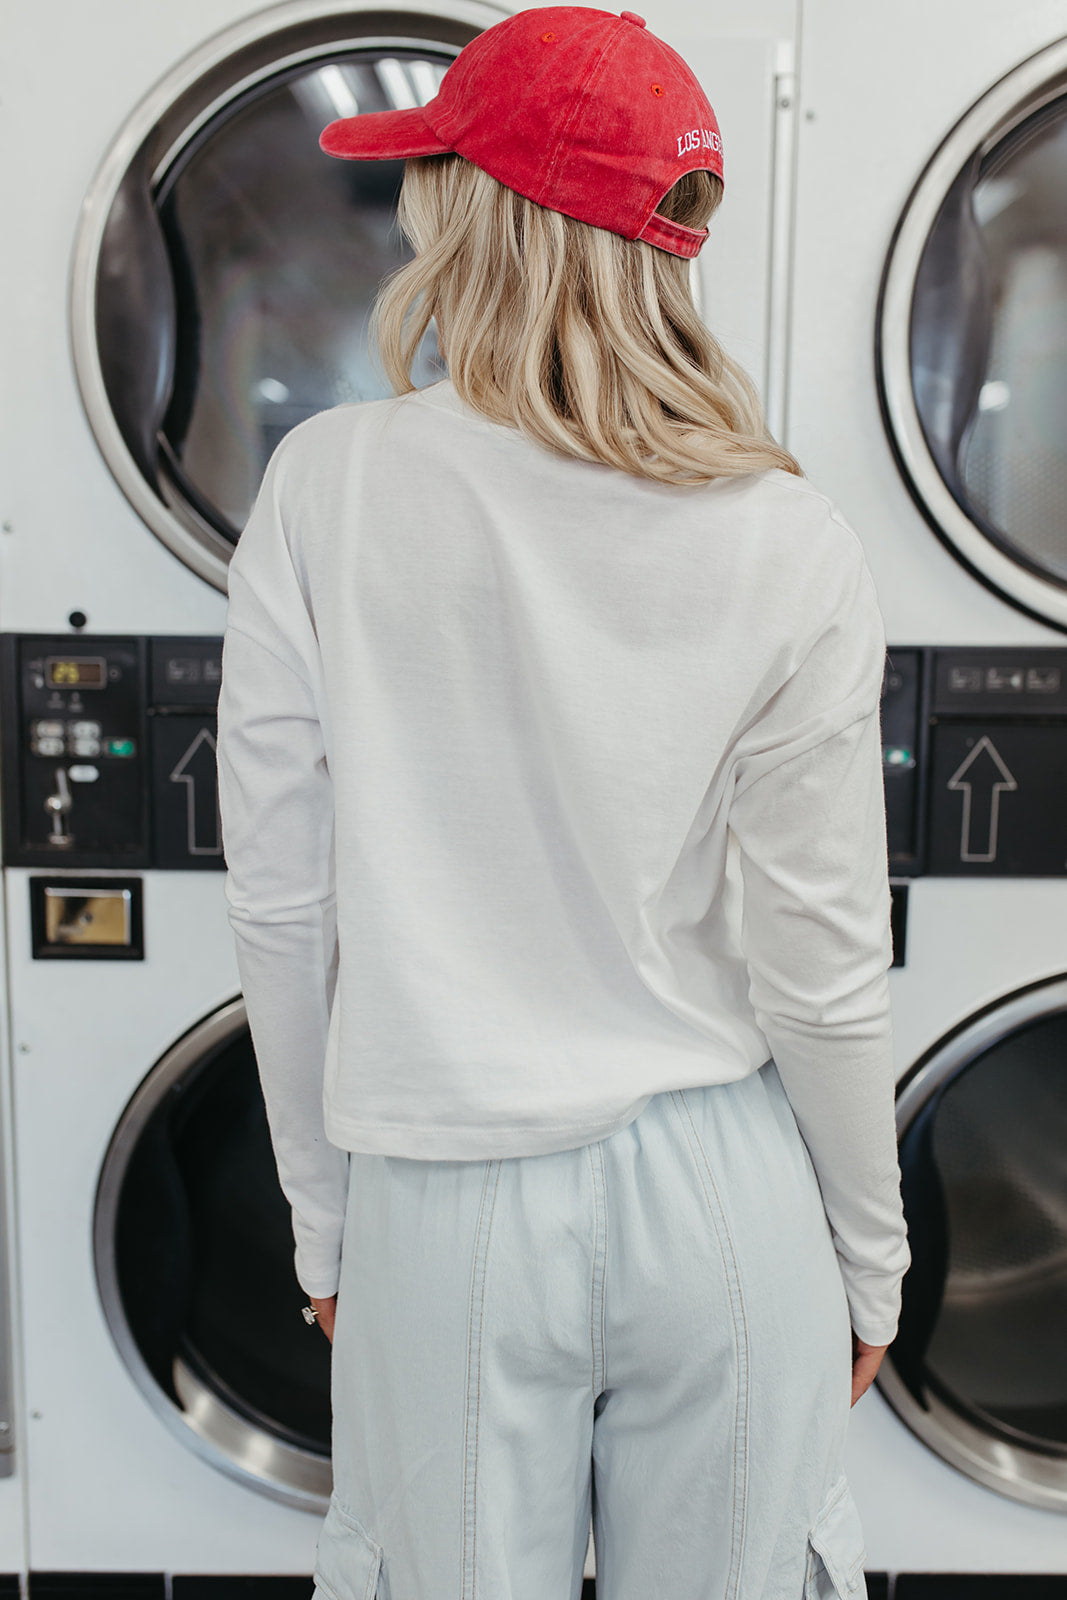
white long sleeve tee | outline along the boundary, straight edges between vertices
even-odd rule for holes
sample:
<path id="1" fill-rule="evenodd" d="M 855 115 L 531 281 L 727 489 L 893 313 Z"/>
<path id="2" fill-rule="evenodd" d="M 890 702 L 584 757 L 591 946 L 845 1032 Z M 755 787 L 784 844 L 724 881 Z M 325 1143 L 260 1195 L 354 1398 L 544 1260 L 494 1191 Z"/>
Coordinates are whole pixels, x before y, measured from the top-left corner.
<path id="1" fill-rule="evenodd" d="M 880 722 L 885 628 L 860 540 L 825 494 L 780 469 L 683 489 L 554 453 L 467 407 L 448 379 L 404 397 L 337 406 L 302 423 L 278 445 L 231 563 L 218 722 L 218 769 L 230 922 L 282 1189 L 292 1207 L 296 1274 L 305 1293 L 328 1297 L 337 1287 L 350 1150 L 430 1160 L 519 1156 L 577 1147 L 618 1131 L 659 1091 L 738 1080 L 774 1058 L 816 1171 L 857 1335 L 879 1345 L 895 1337 L 908 1251 L 897 1156 L 888 971 L 892 958 Z"/>

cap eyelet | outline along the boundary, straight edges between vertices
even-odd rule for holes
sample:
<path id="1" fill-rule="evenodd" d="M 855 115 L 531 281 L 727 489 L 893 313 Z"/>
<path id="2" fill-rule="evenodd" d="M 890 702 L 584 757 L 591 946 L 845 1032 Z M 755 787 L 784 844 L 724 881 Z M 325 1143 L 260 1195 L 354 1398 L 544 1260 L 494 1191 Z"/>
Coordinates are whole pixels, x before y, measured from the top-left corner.
<path id="1" fill-rule="evenodd" d="M 543 42 L 551 42 L 555 40 L 555 32 L 547 31 L 541 34 L 541 38 Z"/>
<path id="2" fill-rule="evenodd" d="M 664 92 L 662 85 L 654 82 L 651 86 L 651 92 L 657 96 L 662 96 Z"/>

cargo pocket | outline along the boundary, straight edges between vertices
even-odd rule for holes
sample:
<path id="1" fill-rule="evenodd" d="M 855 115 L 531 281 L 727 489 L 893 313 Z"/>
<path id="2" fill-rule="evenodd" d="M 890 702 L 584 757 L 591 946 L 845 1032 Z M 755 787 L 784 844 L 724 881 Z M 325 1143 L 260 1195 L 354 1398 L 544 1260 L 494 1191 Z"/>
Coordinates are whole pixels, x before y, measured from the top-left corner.
<path id="1" fill-rule="evenodd" d="M 327 1514 L 319 1534 L 314 1567 L 314 1583 L 331 1600 L 373 1600 L 377 1593 L 383 1549 L 373 1541 L 357 1519 L 331 1495 Z"/>
<path id="2" fill-rule="evenodd" d="M 842 1475 L 833 1484 L 809 1532 L 804 1600 L 864 1600 L 866 1589 L 864 1576 L 865 1544 L 859 1513 L 846 1478 Z"/>

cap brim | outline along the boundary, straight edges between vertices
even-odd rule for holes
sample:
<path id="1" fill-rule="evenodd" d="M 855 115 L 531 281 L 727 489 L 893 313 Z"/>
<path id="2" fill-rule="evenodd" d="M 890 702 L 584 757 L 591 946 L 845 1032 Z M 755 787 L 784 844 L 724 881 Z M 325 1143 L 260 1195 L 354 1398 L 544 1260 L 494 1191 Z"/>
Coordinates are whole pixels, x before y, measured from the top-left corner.
<path id="1" fill-rule="evenodd" d="M 350 159 L 385 159 L 448 153 L 450 148 L 436 136 L 425 119 L 422 107 L 377 112 L 369 112 L 337 120 L 327 125 L 320 137 L 319 146 L 328 155 Z"/>

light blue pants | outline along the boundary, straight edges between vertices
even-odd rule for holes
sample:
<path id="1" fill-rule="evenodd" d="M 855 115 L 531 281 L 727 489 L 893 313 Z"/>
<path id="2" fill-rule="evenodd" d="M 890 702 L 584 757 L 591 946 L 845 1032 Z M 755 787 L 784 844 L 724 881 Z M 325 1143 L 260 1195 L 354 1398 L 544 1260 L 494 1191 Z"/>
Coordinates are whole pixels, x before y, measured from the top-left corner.
<path id="1" fill-rule="evenodd" d="M 863 1532 L 842 1464 L 851 1393 L 851 1334 L 846 1298 L 814 1169 L 773 1061 L 739 1082 L 657 1094 L 631 1124 L 597 1143 L 553 1154 L 478 1161 L 429 1161 L 353 1153 L 332 1359 L 334 1491 L 316 1548 L 315 1590 L 340 1600 L 579 1600 L 591 1518 L 600 1600 L 866 1600 Z"/>

